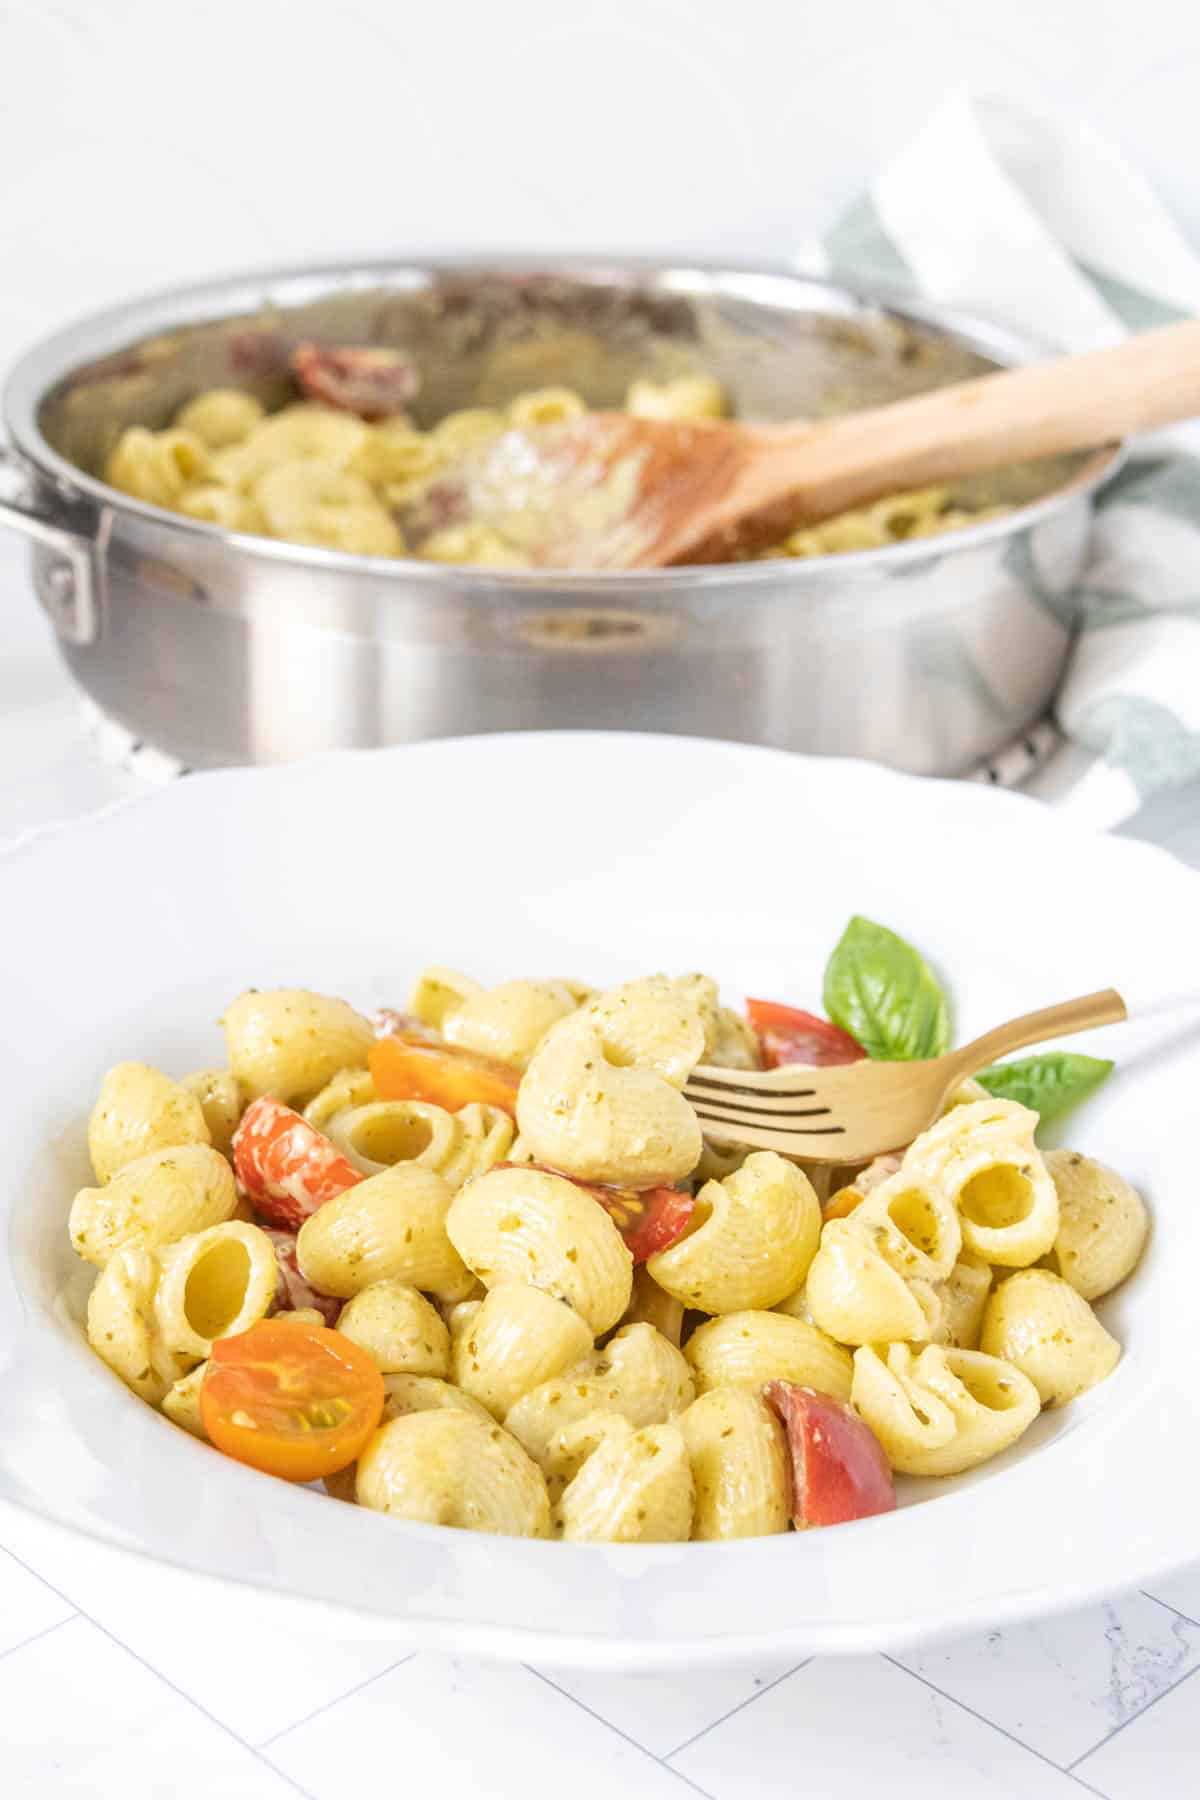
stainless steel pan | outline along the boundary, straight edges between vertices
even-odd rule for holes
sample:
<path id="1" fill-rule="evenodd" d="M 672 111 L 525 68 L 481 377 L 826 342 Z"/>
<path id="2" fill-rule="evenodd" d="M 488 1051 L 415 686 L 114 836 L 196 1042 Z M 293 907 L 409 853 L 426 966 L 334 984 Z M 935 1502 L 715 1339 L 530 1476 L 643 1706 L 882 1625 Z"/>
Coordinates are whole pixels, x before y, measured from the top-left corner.
<path id="1" fill-rule="evenodd" d="M 269 404 L 287 397 L 278 367 L 256 353 L 269 332 L 408 346 L 418 353 L 427 421 L 460 404 L 503 401 L 524 387 L 567 381 L 595 404 L 617 404 L 632 376 L 710 370 L 729 386 L 743 416 L 778 417 L 843 411 L 1026 359 L 1031 349 L 996 330 L 785 273 L 592 260 L 557 262 L 380 264 L 257 276 L 191 288 L 98 315 L 34 348 L 18 365 L 5 391 L 7 500 L 0 494 L 0 519 L 31 537 L 33 581 L 72 674 L 108 715 L 191 766 L 283 759 L 316 749 L 525 727 L 639 727 L 869 757 L 909 770 L 954 774 L 995 751 L 1043 713 L 1059 679 L 1073 624 L 1072 592 L 1087 550 L 1093 494 L 1118 452 L 1014 471 L 969 489 L 976 502 L 1009 501 L 1017 511 L 946 537 L 842 556 L 610 575 L 500 573 L 355 557 L 224 532 L 118 495 L 97 476 L 119 431 L 131 422 L 162 426 L 193 392 L 219 383 L 252 389 Z"/>

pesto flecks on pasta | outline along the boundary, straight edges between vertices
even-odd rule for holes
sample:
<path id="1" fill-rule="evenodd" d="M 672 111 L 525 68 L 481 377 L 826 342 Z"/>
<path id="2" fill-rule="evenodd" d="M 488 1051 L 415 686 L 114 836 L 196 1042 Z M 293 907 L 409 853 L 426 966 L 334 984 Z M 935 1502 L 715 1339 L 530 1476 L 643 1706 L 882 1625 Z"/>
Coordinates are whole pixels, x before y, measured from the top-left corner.
<path id="1" fill-rule="evenodd" d="M 440 964 L 419 973 L 404 1012 L 360 1010 L 342 998 L 301 989 L 247 990 L 223 1009 L 228 1062 L 178 1077 L 141 1061 L 121 1061 L 100 1080 L 87 1132 L 95 1183 L 76 1194 L 67 1223 L 73 1249 L 94 1271 L 85 1335 L 112 1375 L 201 1446 L 395 1519 L 515 1536 L 634 1545 L 777 1534 L 882 1514 L 897 1504 L 893 1476 L 950 1478 L 1010 1449 L 1044 1409 L 1072 1403 L 1116 1369 L 1122 1349 L 1097 1303 L 1135 1270 L 1150 1231 L 1146 1204 L 1128 1180 L 1079 1152 L 1038 1147 L 1037 1092 L 1092 1091 L 1100 1064 L 1052 1055 L 981 1072 L 911 1144 L 854 1169 L 706 1142 L 683 1086 L 699 1063 L 739 1069 L 856 1060 L 867 1052 L 904 1054 L 906 990 L 948 1036 L 935 977 L 900 938 L 856 921 L 854 982 L 843 984 L 840 945 L 825 975 L 831 1021 L 772 1001 L 728 1006 L 709 976 L 653 974 L 600 989 L 556 971 L 488 983 Z M 219 455 L 258 427 L 250 411 L 213 395 L 188 410 L 205 455 Z M 883 944 L 879 967 L 862 968 L 867 942 Z M 555 390 L 538 407 L 569 409 L 571 397 Z"/>
<path id="2" fill-rule="evenodd" d="M 401 405 L 419 386 L 415 364 L 398 352 L 300 345 L 291 356 L 299 397 L 268 417 L 254 396 L 233 388 L 210 389 L 189 399 L 166 429 L 128 426 L 110 452 L 103 472 L 108 483 L 130 496 L 218 528 L 355 554 L 502 569 L 529 567 L 531 560 L 519 544 L 469 517 L 439 522 L 411 545 L 404 541 L 404 514 L 458 457 L 510 429 L 522 430 L 571 421 L 589 410 L 581 395 L 566 387 L 548 387 L 519 393 L 503 408 L 475 406 L 454 412 L 422 430 Z M 802 558 L 876 548 L 957 530 L 1008 509 L 998 506 L 982 509 L 961 503 L 950 488 L 931 488 L 892 496 L 819 524 L 794 530 L 759 557 Z M 713 375 L 699 372 L 660 382 L 636 378 L 625 393 L 625 410 L 637 418 L 679 422 L 720 418 L 728 413 L 727 395 Z"/>

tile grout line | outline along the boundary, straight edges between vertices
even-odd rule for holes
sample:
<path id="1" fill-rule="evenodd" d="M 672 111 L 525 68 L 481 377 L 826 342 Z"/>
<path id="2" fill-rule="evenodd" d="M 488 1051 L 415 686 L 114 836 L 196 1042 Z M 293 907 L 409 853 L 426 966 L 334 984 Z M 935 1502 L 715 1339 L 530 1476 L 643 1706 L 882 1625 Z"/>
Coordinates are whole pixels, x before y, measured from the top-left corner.
<path id="1" fill-rule="evenodd" d="M 1141 1720 L 1163 1700 L 1175 1692 L 1200 1671 L 1200 1664 L 1196 1664 L 1162 1690 L 1141 1709 L 1116 1727 L 1102 1741 L 1085 1752 L 1069 1766 L 1068 1772 L 1072 1773 L 1086 1760 L 1108 1746 L 1119 1735 L 1131 1725 Z"/>
<path id="2" fill-rule="evenodd" d="M 662 1758 L 615 1725 L 541 1671 L 529 1664 L 522 1664 L 526 1671 L 549 1687 L 563 1698 L 654 1762 L 661 1768 L 705 1800 L 714 1800 L 709 1792 L 679 1770 L 670 1767 Z"/>
<path id="3" fill-rule="evenodd" d="M 13 1655 L 72 1622 L 74 1618 L 80 1616 L 76 1610 L 65 1618 L 60 1619 L 1 1651 L 0 1650 L 0 1661 Z"/>
<path id="4" fill-rule="evenodd" d="M 1138 1590 L 1138 1592 L 1153 1603 L 1171 1612 L 1189 1624 L 1200 1630 L 1200 1621 L 1173 1604 L 1162 1599 L 1146 1590 Z"/>
<path id="5" fill-rule="evenodd" d="M 1070 1768 L 1056 1762 L 1050 1756 L 1018 1737 L 1014 1733 L 939 1686 L 887 1652 L 878 1652 L 882 1659 L 1000 1735 L 1059 1773 L 1075 1779 Z"/>
<path id="6" fill-rule="evenodd" d="M 365 1678 L 346 1691 L 330 1698 L 306 1715 L 258 1742 L 257 1747 L 260 1751 L 265 1751 L 293 1732 L 303 1728 L 331 1708 L 358 1694 L 375 1682 L 382 1679 L 417 1656 L 419 1652 L 415 1650 L 409 1652 L 384 1668 Z"/>
<path id="7" fill-rule="evenodd" d="M 291 1787 L 306 1800 L 315 1800 L 314 1796 L 284 1771 L 277 1768 L 259 1750 L 213 1714 L 97 1619 L 73 1601 L 70 1596 L 29 1565 L 9 1547 L 5 1546 L 7 1552 L 26 1572 L 35 1577 L 67 1604 L 75 1607 L 74 1618 L 83 1620 L 127 1653 L 142 1667 L 220 1731 L 234 1741 L 262 1766 Z"/>
<path id="8" fill-rule="evenodd" d="M 808 1665 L 814 1658 L 808 1657 L 785 1671 L 764 1686 L 757 1689 L 722 1715 L 664 1754 L 663 1760 L 667 1762 L 695 1744 L 712 1731 Z"/>

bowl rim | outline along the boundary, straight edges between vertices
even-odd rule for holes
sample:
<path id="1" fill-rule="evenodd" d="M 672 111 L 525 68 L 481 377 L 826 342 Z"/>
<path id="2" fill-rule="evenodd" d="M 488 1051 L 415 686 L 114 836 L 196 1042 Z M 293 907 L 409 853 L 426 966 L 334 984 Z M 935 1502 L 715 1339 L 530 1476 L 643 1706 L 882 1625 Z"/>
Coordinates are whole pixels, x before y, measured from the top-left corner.
<path id="1" fill-rule="evenodd" d="M 29 466 L 73 500 L 86 499 L 116 523 L 127 518 L 269 561 L 396 582 L 418 579 L 449 591 L 486 588 L 548 592 L 607 589 L 646 594 L 682 587 L 772 582 L 786 568 L 796 581 L 911 565 L 1015 536 L 1080 499 L 1086 500 L 1120 468 L 1129 452 L 1126 440 L 1094 451 L 1065 483 L 1033 501 L 944 535 L 807 558 L 772 557 L 737 563 L 688 565 L 650 570 L 507 570 L 354 554 L 228 530 L 128 496 L 66 459 L 45 439 L 37 416 L 48 393 L 80 365 L 133 347 L 156 335 L 276 306 L 303 304 L 335 289 L 422 288 L 447 277 L 536 276 L 597 284 L 616 281 L 660 283 L 668 293 L 687 284 L 720 283 L 750 301 L 772 297 L 753 288 L 814 292 L 825 298 L 827 318 L 875 312 L 937 334 L 1006 368 L 1052 354 L 1052 346 L 973 315 L 878 284 L 846 282 L 779 263 L 613 254 L 484 256 L 468 253 L 294 264 L 246 272 L 141 294 L 132 300 L 87 314 L 35 343 L 12 367 L 2 393 L 2 418 L 10 439 Z"/>

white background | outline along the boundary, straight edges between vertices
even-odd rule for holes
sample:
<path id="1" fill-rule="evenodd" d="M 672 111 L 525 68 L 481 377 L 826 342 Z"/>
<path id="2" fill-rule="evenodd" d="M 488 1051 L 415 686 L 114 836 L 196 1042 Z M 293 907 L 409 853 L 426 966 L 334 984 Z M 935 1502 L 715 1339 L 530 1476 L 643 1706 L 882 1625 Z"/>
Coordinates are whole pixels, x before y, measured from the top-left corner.
<path id="1" fill-rule="evenodd" d="M 1200 241 L 1200 7 L 1191 0 L 603 0 L 213 0 L 184 8 L 157 0 L 0 0 L 0 371 L 26 343 L 78 312 L 180 279 L 332 254 L 469 248 L 682 249 L 780 257 L 828 221 L 956 83 L 1062 109 L 1106 131 L 1141 163 L 1192 237 Z"/>

